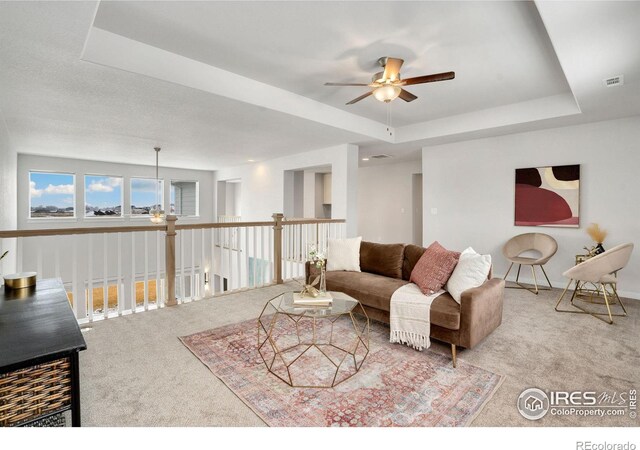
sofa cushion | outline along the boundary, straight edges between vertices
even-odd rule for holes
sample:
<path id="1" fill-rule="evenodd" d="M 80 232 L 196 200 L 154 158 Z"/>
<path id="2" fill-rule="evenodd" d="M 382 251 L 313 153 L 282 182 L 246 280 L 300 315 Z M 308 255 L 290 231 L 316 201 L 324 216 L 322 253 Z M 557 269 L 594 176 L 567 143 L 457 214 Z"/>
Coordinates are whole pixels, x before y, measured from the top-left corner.
<path id="1" fill-rule="evenodd" d="M 477 253 L 472 247 L 468 247 L 461 254 L 457 264 L 446 285 L 446 289 L 451 295 L 456 302 L 460 303 L 461 295 L 464 291 L 481 285 L 486 281 L 491 268 L 491 255 L 482 255 Z"/>
<path id="2" fill-rule="evenodd" d="M 441 289 L 447 282 L 456 265 L 460 255 L 459 252 L 450 251 L 441 246 L 436 240 L 427 248 L 422 256 L 415 266 L 411 274 L 410 281 L 416 284 L 425 295 L 429 295 L 434 293 Z"/>
<path id="3" fill-rule="evenodd" d="M 431 324 L 440 326 L 447 329 L 456 330 L 460 329 L 460 323 L 461 311 L 460 306 L 449 293 L 445 292 L 439 296 L 432 302 L 430 312 L 430 318 Z"/>
<path id="4" fill-rule="evenodd" d="M 421 257 L 426 249 L 422 247 L 417 245 L 410 244 L 405 246 L 404 253 L 402 273 L 402 279 L 409 280 L 414 267 Z"/>
<path id="5" fill-rule="evenodd" d="M 328 238 L 327 263 L 327 270 L 338 271 L 351 271 L 360 272 L 360 249 L 362 237 L 355 238 L 339 239 Z"/>
<path id="6" fill-rule="evenodd" d="M 386 311 L 390 311 L 390 300 L 393 293 L 400 287 L 408 283 L 408 281 L 365 272 L 358 272 L 326 271 L 326 278 L 327 290 L 343 292 L 358 300 L 364 305 Z"/>
<path id="7" fill-rule="evenodd" d="M 362 241 L 360 248 L 360 267 L 362 271 L 398 279 L 402 279 L 402 272 L 404 252 L 404 244 L 381 244 Z"/>
<path id="8" fill-rule="evenodd" d="M 395 279 L 365 272 L 344 272 L 340 271 L 332 272 L 326 272 L 327 290 L 342 292 L 358 300 L 365 306 L 386 312 L 388 317 L 391 297 L 395 290 L 409 282 L 405 280 Z M 446 292 L 439 296 L 432 302 L 430 316 L 431 324 L 457 331 L 460 327 L 460 305 Z"/>

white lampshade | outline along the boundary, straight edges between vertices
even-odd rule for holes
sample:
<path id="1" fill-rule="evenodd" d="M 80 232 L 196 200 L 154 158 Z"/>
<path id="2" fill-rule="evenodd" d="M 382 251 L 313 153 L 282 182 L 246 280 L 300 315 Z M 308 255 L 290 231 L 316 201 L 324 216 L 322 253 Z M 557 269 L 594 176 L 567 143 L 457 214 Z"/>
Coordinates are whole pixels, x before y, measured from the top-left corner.
<path id="1" fill-rule="evenodd" d="M 401 87 L 388 84 L 375 89 L 373 93 L 374 97 L 378 100 L 382 102 L 389 102 L 393 100 L 398 97 L 401 91 Z"/>

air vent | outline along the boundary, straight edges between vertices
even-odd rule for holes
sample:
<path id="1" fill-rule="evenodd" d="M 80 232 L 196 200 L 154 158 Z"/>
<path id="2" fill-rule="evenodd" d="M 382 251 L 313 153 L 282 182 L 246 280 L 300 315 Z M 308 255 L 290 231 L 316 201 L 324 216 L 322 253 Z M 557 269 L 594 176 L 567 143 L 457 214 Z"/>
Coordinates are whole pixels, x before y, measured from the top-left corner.
<path id="1" fill-rule="evenodd" d="M 622 85 L 624 84 L 624 79 L 623 75 L 619 75 L 603 80 L 604 84 L 606 87 L 610 87 Z"/>
<path id="2" fill-rule="evenodd" d="M 380 155 L 374 155 L 369 157 L 372 159 L 385 159 L 393 157 L 391 155 L 383 154 L 378 154 Z"/>

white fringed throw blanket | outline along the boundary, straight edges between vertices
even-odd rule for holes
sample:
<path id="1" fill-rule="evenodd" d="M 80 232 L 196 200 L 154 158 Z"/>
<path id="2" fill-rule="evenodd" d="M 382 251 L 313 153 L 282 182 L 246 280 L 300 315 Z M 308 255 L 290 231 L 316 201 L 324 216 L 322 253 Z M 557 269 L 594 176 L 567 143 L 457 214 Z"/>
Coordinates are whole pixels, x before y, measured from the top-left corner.
<path id="1" fill-rule="evenodd" d="M 445 290 L 441 290 L 431 295 L 424 295 L 416 284 L 410 283 L 397 289 L 392 295 L 390 305 L 390 342 L 406 344 L 420 351 L 430 346 L 430 310 L 431 304 L 435 298 L 442 294 Z"/>

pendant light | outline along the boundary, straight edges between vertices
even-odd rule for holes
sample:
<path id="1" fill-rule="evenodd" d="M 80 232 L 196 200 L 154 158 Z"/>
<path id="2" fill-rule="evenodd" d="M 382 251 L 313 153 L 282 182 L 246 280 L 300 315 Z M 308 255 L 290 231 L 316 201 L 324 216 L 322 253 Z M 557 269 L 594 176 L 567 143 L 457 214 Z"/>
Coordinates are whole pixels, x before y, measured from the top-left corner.
<path id="1" fill-rule="evenodd" d="M 156 190 L 155 188 L 156 196 L 155 203 L 153 207 L 150 211 L 150 219 L 152 223 L 156 224 L 160 224 L 164 222 L 165 213 L 161 206 L 161 183 L 159 177 L 159 153 L 161 149 L 160 147 L 155 147 L 154 149 L 156 153 Z"/>

